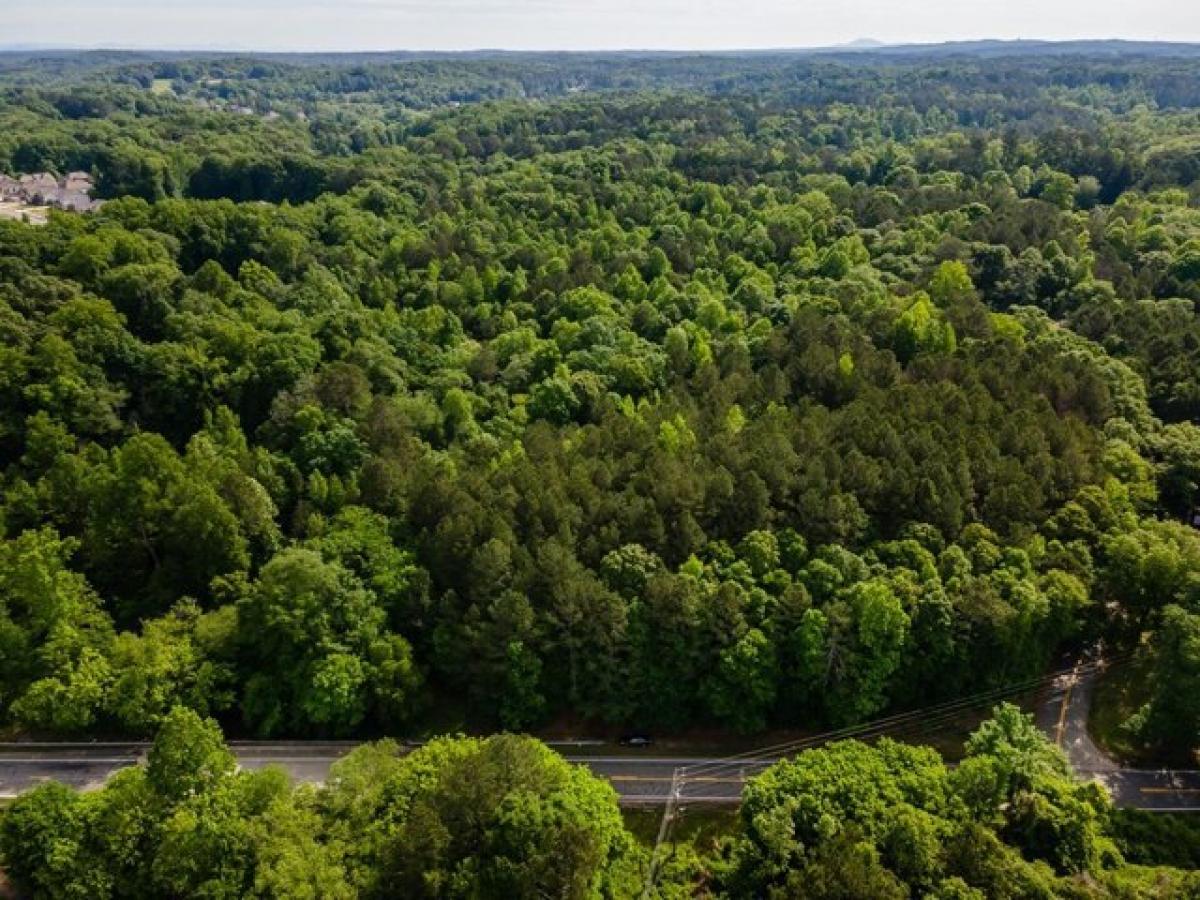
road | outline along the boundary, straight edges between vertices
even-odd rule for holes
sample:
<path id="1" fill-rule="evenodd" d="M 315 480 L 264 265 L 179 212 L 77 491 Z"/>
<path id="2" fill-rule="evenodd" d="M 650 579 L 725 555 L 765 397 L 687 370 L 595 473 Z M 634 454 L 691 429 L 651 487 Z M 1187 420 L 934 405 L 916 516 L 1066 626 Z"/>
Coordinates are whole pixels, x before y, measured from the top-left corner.
<path id="1" fill-rule="evenodd" d="M 1072 673 L 1062 676 L 1040 701 L 1036 718 L 1043 731 L 1063 750 L 1072 766 L 1079 775 L 1100 781 L 1108 788 L 1116 805 L 1163 812 L 1172 811 L 1200 812 L 1200 771 L 1184 770 L 1125 768 L 1108 756 L 1092 739 L 1088 729 L 1088 719 L 1095 687 L 1103 668 L 1083 665 L 1081 660 Z"/>
<path id="2" fill-rule="evenodd" d="M 1200 772 L 1121 768 L 1092 742 L 1086 724 L 1097 674 L 1095 666 L 1077 666 L 1073 672 L 1059 678 L 1038 701 L 1037 718 L 1041 727 L 1065 752 L 1080 775 L 1099 779 L 1109 788 L 1117 805 L 1164 811 L 1200 811 Z M 745 780 L 771 763 L 771 759 L 728 760 L 658 755 L 652 750 L 605 756 L 602 745 L 585 754 L 577 743 L 556 746 L 569 761 L 586 766 L 595 774 L 610 780 L 625 805 L 662 804 L 670 794 L 677 769 L 683 773 L 675 785 L 681 803 L 738 803 Z M 0 743 L 0 797 L 12 797 L 45 780 L 56 780 L 83 790 L 99 788 L 114 772 L 142 761 L 149 746 L 143 743 Z M 324 782 L 333 763 L 356 745 L 348 742 L 234 742 L 230 745 L 243 769 L 257 769 L 270 765 L 282 766 L 297 782 Z"/>
<path id="3" fill-rule="evenodd" d="M 624 755 L 579 755 L 561 748 L 569 761 L 587 766 L 594 773 L 611 781 L 625 804 L 661 803 L 669 793 L 675 769 L 686 766 L 704 766 L 706 770 L 685 781 L 679 795 L 694 802 L 737 803 L 746 774 L 761 770 L 770 762 L 749 760 L 733 766 L 723 765 L 721 760 L 636 754 Z M 81 790 L 97 789 L 115 772 L 142 761 L 149 746 L 142 743 L 0 743 L 0 797 L 13 797 L 43 781 L 56 780 Z M 271 765 L 281 766 L 298 782 L 321 783 L 327 778 L 331 765 L 357 745 L 353 743 L 331 742 L 275 743 L 230 743 L 241 767 L 255 770 Z"/>

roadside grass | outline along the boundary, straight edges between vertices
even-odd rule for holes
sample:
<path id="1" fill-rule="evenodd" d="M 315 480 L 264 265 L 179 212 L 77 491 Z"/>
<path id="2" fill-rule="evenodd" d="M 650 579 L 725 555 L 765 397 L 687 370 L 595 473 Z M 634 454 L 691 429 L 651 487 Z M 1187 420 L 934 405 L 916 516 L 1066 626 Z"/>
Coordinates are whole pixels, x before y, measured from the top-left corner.
<path id="1" fill-rule="evenodd" d="M 677 822 L 672 834 L 673 843 L 691 843 L 700 853 L 710 849 L 722 838 L 736 834 L 739 828 L 738 807 L 734 805 L 724 806 L 691 806 Z M 663 811 L 659 806 L 627 807 L 621 810 L 626 826 L 640 843 L 651 848 L 656 841 Z"/>
<path id="2" fill-rule="evenodd" d="M 1106 671 L 1097 682 L 1089 717 L 1088 726 L 1093 739 L 1106 753 L 1123 762 L 1147 762 L 1146 751 L 1124 727 L 1124 723 L 1150 699 L 1152 671 L 1148 659 L 1139 654 L 1129 664 Z"/>

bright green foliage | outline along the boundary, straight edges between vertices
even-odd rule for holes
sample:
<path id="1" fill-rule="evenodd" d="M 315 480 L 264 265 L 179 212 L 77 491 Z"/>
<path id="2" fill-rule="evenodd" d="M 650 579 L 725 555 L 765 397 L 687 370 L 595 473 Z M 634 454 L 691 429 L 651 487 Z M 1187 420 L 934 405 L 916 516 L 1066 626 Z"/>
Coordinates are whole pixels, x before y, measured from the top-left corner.
<path id="1" fill-rule="evenodd" d="M 123 772 L 99 792 L 82 796 L 52 782 L 25 795 L 0 818 L 0 857 L 13 881 L 35 898 L 199 897 L 236 898 L 468 897 L 491 898 L 628 898 L 639 889 L 643 857 L 623 825 L 613 789 L 531 739 L 503 736 L 488 740 L 442 739 L 404 756 L 394 744 L 366 745 L 337 764 L 327 789 L 293 788 L 280 771 L 238 772 L 216 726 L 181 708 L 166 715 L 144 766 Z"/>
<path id="2" fill-rule="evenodd" d="M 220 732 L 211 721 L 202 720 L 194 714 L 178 708 L 164 722 L 148 755 L 146 772 L 148 781 L 154 789 L 164 796 L 182 797 L 194 791 L 200 791 L 220 780 L 234 770 L 234 758 L 224 746 Z"/>
<path id="3" fill-rule="evenodd" d="M 944 308 L 970 297 L 975 290 L 967 268 L 960 260 L 942 262 L 934 272 L 929 284 L 929 295 L 938 307 Z"/>
<path id="4" fill-rule="evenodd" d="M 221 711 L 232 705 L 234 673 L 227 655 L 234 637 L 231 618 L 224 611 L 202 614 L 194 604 L 185 603 L 162 618 L 147 621 L 140 634 L 125 632 L 118 636 L 112 650 L 112 680 L 105 702 L 105 710 L 132 733 L 149 733 L 173 707 L 182 705 L 204 714 Z"/>
<path id="5" fill-rule="evenodd" d="M 113 639 L 111 622 L 101 609 L 100 601 L 82 576 L 67 568 L 77 543 L 59 538 L 51 529 L 24 532 L 14 540 L 0 542 L 0 658 L 5 690 L 0 696 L 14 718 L 31 727 L 75 732 L 93 724 L 111 677 L 111 667 L 106 658 Z"/>
<path id="6" fill-rule="evenodd" d="M 957 770 L 948 770 L 934 750 L 910 747 L 885 740 L 872 748 L 854 741 L 835 743 L 774 766 L 747 784 L 741 812 L 743 835 L 734 843 L 734 864 L 724 889 L 733 897 L 763 896 L 770 890 L 787 897 L 909 896 L 966 897 L 1066 896 L 1066 886 L 1053 875 L 1101 874 L 1121 861 L 1106 831 L 1110 805 L 1102 789 L 1075 781 L 1060 754 L 1015 707 L 1001 705 L 968 741 L 968 757 Z"/>
<path id="7" fill-rule="evenodd" d="M 1108 595 L 1117 600 L 1139 626 L 1146 625 L 1154 612 L 1171 603 L 1196 604 L 1200 599 L 1200 581 L 1196 578 L 1200 567 L 1200 533 L 1189 527 L 1167 522 L 1156 522 L 1109 536 L 1103 542 L 1102 549 L 1105 566 L 1101 583 Z"/>
<path id="8" fill-rule="evenodd" d="M 995 777 L 994 785 L 997 793 L 990 803 L 997 806 L 1009 802 L 1019 792 L 1028 790 L 1041 779 L 1063 777 L 1069 772 L 1066 759 L 1061 750 L 1048 742 L 1029 717 L 1008 703 L 996 708 L 992 719 L 983 723 L 967 742 L 966 751 L 969 758 L 979 757 L 986 761 Z"/>
<path id="9" fill-rule="evenodd" d="M 233 757 L 226 749 L 217 727 L 179 708 L 165 717 L 145 767 L 121 772 L 99 793 L 80 795 L 52 782 L 29 793 L 9 808 L 0 823 L 0 853 L 10 877 L 34 898 L 102 898 L 188 896 L 222 898 L 353 898 L 336 850 L 320 842 L 321 825 L 311 794 L 293 790 L 280 772 L 235 773 Z"/>
<path id="10" fill-rule="evenodd" d="M 629 898 L 641 893 L 647 857 L 623 825 L 612 788 L 532 739 L 505 735 L 485 739 L 441 738 L 408 753 L 392 740 L 363 745 L 335 764 L 324 788 L 292 787 L 279 770 L 238 773 L 215 725 L 178 708 L 166 716 L 145 765 L 123 771 L 96 793 L 79 794 L 51 782 L 16 800 L 0 819 L 0 861 L 17 887 L 33 898 L 205 897 L 236 898 L 472 897 L 477 898 Z M 1014 707 L 1000 707 L 969 741 L 968 758 L 950 770 L 933 750 L 883 740 L 873 747 L 852 741 L 833 744 L 771 767 L 746 785 L 739 831 L 708 855 L 684 844 L 663 860 L 656 895 L 664 898 L 853 897 L 1026 898 L 1155 896 L 1186 897 L 1195 875 L 1171 869 L 1146 870 L 1124 864 L 1113 840 L 1149 861 L 1187 863 L 1186 854 L 1160 846 L 1170 827 L 1114 814 L 1102 789 L 1076 781 L 1057 752 Z"/>
<path id="11" fill-rule="evenodd" d="M 238 603 L 238 624 L 241 652 L 255 674 L 247 682 L 243 709 L 249 724 L 264 736 L 286 729 L 344 733 L 356 727 L 372 709 L 385 719 L 395 721 L 409 712 L 421 680 L 412 663 L 410 646 L 399 636 L 385 632 L 386 612 L 375 593 L 363 585 L 354 573 L 308 549 L 289 549 L 272 558 Z"/>
<path id="12" fill-rule="evenodd" d="M 85 826 L 88 816 L 88 801 L 64 786 L 52 782 L 25 795 L 8 808 L 0 822 L 0 845 L 7 874 L 36 897 L 86 898 L 111 896 L 113 889 L 111 878 L 91 858 L 84 846 Z"/>
<path id="13" fill-rule="evenodd" d="M 363 896 L 535 898 L 545 896 L 572 898 L 629 897 L 639 889 L 639 855 L 622 824 L 612 789 L 531 739 L 501 736 L 482 741 L 463 739 L 434 741 L 409 755 L 398 758 L 395 747 L 384 745 L 358 750 L 336 765 L 328 795 L 323 801 L 337 833 L 352 841 L 350 866 Z"/>
<path id="14" fill-rule="evenodd" d="M 956 339 L 953 327 L 949 323 L 940 321 L 938 313 L 927 295 L 919 294 L 896 321 L 894 341 L 898 357 L 905 361 L 923 353 L 953 353 L 956 347 Z"/>

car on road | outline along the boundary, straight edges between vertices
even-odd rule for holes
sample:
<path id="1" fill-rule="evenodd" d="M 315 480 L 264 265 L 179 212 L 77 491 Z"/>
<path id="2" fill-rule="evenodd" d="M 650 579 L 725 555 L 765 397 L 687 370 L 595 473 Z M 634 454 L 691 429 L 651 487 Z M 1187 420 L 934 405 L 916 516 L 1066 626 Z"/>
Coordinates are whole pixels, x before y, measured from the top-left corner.
<path id="1" fill-rule="evenodd" d="M 653 743 L 652 738 L 645 734 L 635 733 L 625 735 L 620 738 L 619 742 L 622 746 L 635 747 L 650 747 Z"/>

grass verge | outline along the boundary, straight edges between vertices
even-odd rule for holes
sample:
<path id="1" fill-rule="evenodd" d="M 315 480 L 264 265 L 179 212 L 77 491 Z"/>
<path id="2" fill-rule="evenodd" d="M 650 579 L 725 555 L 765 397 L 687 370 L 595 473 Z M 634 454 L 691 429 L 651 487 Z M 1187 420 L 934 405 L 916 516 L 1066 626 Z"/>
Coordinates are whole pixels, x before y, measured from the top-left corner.
<path id="1" fill-rule="evenodd" d="M 710 848 L 723 837 L 735 834 L 739 826 L 738 808 L 734 806 L 690 807 L 677 822 L 672 836 L 675 843 L 691 843 L 697 850 L 702 852 Z M 633 807 L 621 809 L 627 827 L 642 844 L 649 847 L 655 843 L 661 820 L 662 807 Z"/>
<path id="2" fill-rule="evenodd" d="M 1108 754 L 1124 762 L 1147 762 L 1144 748 L 1123 726 L 1150 698 L 1151 669 L 1147 659 L 1140 655 L 1127 665 L 1117 667 L 1105 672 L 1096 685 L 1088 723 L 1093 740 Z"/>

